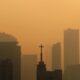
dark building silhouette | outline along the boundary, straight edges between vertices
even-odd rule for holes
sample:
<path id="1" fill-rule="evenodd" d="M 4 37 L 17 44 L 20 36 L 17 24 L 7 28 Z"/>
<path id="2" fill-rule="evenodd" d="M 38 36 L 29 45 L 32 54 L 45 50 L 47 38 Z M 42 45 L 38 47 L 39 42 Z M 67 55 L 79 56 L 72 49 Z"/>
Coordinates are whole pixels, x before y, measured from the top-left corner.
<path id="1" fill-rule="evenodd" d="M 42 48 L 43 50 L 43 45 L 40 46 L 41 50 L 40 57 L 40 61 L 38 65 L 37 66 L 37 80 L 46 80 L 46 65 L 44 63 L 43 59 L 43 55 Z"/>
<path id="2" fill-rule="evenodd" d="M 61 69 L 61 44 L 59 43 L 57 43 L 53 45 L 52 52 L 52 69 L 54 70 L 56 70 L 59 69 L 57 70 Z"/>
<path id="3" fill-rule="evenodd" d="M 43 60 L 43 55 L 42 48 L 43 50 L 43 45 L 40 46 L 41 51 L 40 56 L 40 61 L 37 66 L 37 80 L 54 80 L 54 71 L 49 71 L 46 69 L 46 65 Z M 60 79 L 59 78 L 59 80 L 60 80 Z"/>
<path id="4" fill-rule="evenodd" d="M 13 80 L 13 66 L 12 61 L 7 59 L 8 60 L 0 60 L 0 79 L 3 80 Z"/>
<path id="5" fill-rule="evenodd" d="M 54 71 L 53 76 L 53 80 L 62 80 L 62 70 L 61 69 L 57 70 L 59 69 L 55 70 Z"/>
<path id="6" fill-rule="evenodd" d="M 22 55 L 21 58 L 22 56 L 21 61 L 21 80 L 36 80 L 37 75 L 36 71 L 37 73 L 37 65 L 36 67 L 37 63 L 37 56 L 35 55 Z"/>
<path id="7" fill-rule="evenodd" d="M 54 71 L 46 71 L 46 80 L 55 80 L 54 77 Z"/>
<path id="8" fill-rule="evenodd" d="M 79 64 L 79 30 L 73 29 L 69 29 L 65 31 L 64 34 L 64 69 L 65 69 L 69 66 Z"/>
<path id="9" fill-rule="evenodd" d="M 2 33 L 0 33 L 0 71 L 1 69 L 0 74 L 0 80 L 21 80 L 20 79 L 21 74 L 20 76 L 21 73 L 21 69 L 20 71 L 21 67 L 20 69 L 21 63 L 21 50 L 19 45 L 18 44 L 17 40 L 12 36 L 8 34 Z M 11 76 L 11 79 L 10 78 L 9 76 Z"/>
<path id="10" fill-rule="evenodd" d="M 76 65 L 69 66 L 65 69 L 64 73 L 63 80 L 80 80 L 80 64 Z"/>

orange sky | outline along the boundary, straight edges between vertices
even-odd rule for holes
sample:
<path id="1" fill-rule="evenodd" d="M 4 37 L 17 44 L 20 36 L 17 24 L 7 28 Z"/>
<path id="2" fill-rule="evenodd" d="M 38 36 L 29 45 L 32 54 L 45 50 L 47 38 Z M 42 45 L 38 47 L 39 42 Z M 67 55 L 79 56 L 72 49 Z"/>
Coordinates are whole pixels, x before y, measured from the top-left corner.
<path id="1" fill-rule="evenodd" d="M 44 55 L 45 62 L 47 63 L 49 70 L 51 67 L 51 48 L 54 43 L 58 41 L 62 42 L 63 44 L 63 33 L 65 29 L 70 28 L 76 28 L 80 29 L 80 0 L 0 0 L 0 30 L 1 32 L 5 32 L 9 33 L 13 35 L 17 38 L 20 43 L 22 47 L 23 54 L 31 54 L 35 53 L 39 55 L 39 51 L 38 47 L 40 43 L 43 43 L 45 46 Z"/>

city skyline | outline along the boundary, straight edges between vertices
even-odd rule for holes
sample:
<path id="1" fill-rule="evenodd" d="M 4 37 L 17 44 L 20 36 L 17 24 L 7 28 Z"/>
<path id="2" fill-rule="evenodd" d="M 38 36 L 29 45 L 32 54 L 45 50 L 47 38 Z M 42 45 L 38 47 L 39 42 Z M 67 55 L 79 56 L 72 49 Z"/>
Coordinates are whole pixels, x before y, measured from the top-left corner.
<path id="1" fill-rule="evenodd" d="M 44 43 L 38 43 L 39 45 L 36 46 L 35 48 L 36 54 L 38 59 L 37 59 L 37 63 L 41 59 L 39 58 L 40 56 L 39 56 L 39 52 L 40 51 L 38 47 L 40 46 L 40 44 L 43 44 L 44 45 L 44 50 L 43 50 L 44 53 L 43 56 L 44 58 L 43 59 L 47 66 L 46 66 L 48 70 L 52 70 L 53 69 L 53 66 L 52 63 L 54 62 L 52 61 L 52 55 L 54 55 L 52 54 L 53 52 L 52 52 L 52 46 L 49 46 L 47 45 L 47 46 Z M 61 68 L 64 69 L 64 56 L 63 55 L 64 55 L 64 52 L 63 51 L 65 51 L 63 50 L 64 48 L 63 48 L 62 44 L 63 45 L 61 42 L 57 42 L 55 43 L 53 42 L 55 45 L 56 43 L 60 43 L 61 44 L 61 54 L 62 56 L 61 56 Z M 78 30 L 79 31 L 79 29 L 71 29 L 70 28 L 65 30 L 64 32 L 68 30 L 74 30 L 75 31 L 75 30 Z M 0 34 L 6 35 L 6 33 L 5 32 L 0 33 Z M 48 53 L 49 56 L 46 56 L 46 53 Z M 13 40 L 17 40 L 15 38 Z M 22 45 L 21 45 L 21 48 L 22 48 Z M 47 58 L 50 60 L 47 60 Z M 9 34 L 7 34 L 9 36 Z M 48 51 L 50 49 L 50 51 Z M 17 44 L 20 45 L 20 44 Z M 23 52 L 22 52 L 23 55 Z M 64 38 L 64 36 L 63 37 Z M 37 51 L 39 51 L 37 52 Z M 45 58 L 45 57 L 47 57 Z M 64 34 L 64 33 L 63 33 Z M 1 37 L 1 36 L 0 36 Z M 3 38 L 4 39 L 4 38 Z M 20 43 L 20 42 L 19 42 Z M 53 44 L 52 44 L 53 45 Z M 37 50 L 36 50 L 37 49 Z M 47 52 L 48 51 L 48 52 Z M 33 52 L 34 53 L 34 52 Z M 29 54 L 28 55 L 29 55 Z M 50 55 L 51 55 L 51 56 Z"/>
<path id="2" fill-rule="evenodd" d="M 63 32 L 68 28 L 80 29 L 80 11 L 79 9 L 80 5 L 80 1 L 78 0 L 74 1 L 76 0 L 71 1 L 73 0 L 49 0 L 51 1 L 45 0 L 18 0 L 10 1 L 12 0 L 9 0 L 5 1 L 0 1 L 0 6 L 1 4 L 0 11 L 0 32 L 5 32 L 11 34 L 16 37 L 22 46 L 22 50 L 23 54 L 37 54 L 39 58 L 39 49 L 37 49 L 37 46 L 41 43 L 42 43 L 47 47 L 44 50 L 44 57 L 45 61 L 49 67 L 47 68 L 51 69 L 51 59 L 48 58 L 48 56 L 51 57 L 51 48 L 54 43 L 59 42 L 63 43 Z M 46 61 L 47 60 L 49 61 Z"/>
<path id="3" fill-rule="evenodd" d="M 0 57 L 0 71 L 1 69 L 0 75 L 0 79 L 8 80 L 6 79 L 17 80 L 15 79 L 20 80 L 28 79 L 37 80 L 43 80 L 41 79 L 48 80 L 68 80 L 73 79 L 75 80 L 76 78 L 80 79 L 80 75 L 79 77 L 80 72 L 78 72 L 80 69 L 79 58 L 80 60 L 79 53 L 79 30 L 77 29 L 68 29 L 64 31 L 64 60 L 63 58 L 64 64 L 64 71 L 61 67 L 62 64 L 61 59 L 62 56 L 61 51 L 61 44 L 62 43 L 58 42 L 57 43 L 53 45 L 52 50 L 52 62 L 54 63 L 50 64 L 54 67 L 53 68 L 52 70 L 48 70 L 46 63 L 44 62 L 44 58 L 43 53 L 44 55 L 44 49 L 42 49 L 46 47 L 41 43 L 38 47 L 39 49 L 40 47 L 40 51 L 39 58 L 40 56 L 39 60 L 40 59 L 38 63 L 37 64 L 37 60 L 38 60 L 36 55 L 23 55 L 21 51 L 21 46 L 17 43 L 19 43 L 15 37 L 10 34 L 4 33 L 0 33 L 0 54 L 1 52 Z M 74 75 L 74 79 L 73 77 L 73 76 L 70 75 Z"/>
<path id="4" fill-rule="evenodd" d="M 49 80 L 80 80 L 80 0 L 0 0 L 0 79 L 3 80 Z"/>

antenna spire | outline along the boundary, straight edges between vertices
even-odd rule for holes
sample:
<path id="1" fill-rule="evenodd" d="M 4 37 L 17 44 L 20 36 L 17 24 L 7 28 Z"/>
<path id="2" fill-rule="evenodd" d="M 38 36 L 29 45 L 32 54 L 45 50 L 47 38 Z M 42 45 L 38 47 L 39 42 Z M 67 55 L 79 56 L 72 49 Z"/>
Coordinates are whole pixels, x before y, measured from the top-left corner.
<path id="1" fill-rule="evenodd" d="M 43 48 L 44 46 L 42 44 L 39 46 L 41 50 L 40 56 L 40 60 L 42 63 L 43 59 Z"/>

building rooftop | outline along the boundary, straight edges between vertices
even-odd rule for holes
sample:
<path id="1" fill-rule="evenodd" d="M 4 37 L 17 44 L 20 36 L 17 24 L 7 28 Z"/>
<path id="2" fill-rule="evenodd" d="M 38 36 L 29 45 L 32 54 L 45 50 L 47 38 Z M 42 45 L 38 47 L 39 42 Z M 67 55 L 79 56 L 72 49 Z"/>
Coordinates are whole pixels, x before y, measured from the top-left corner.
<path id="1" fill-rule="evenodd" d="M 4 33 L 0 33 L 0 42 L 17 42 L 17 39 L 9 34 Z"/>

